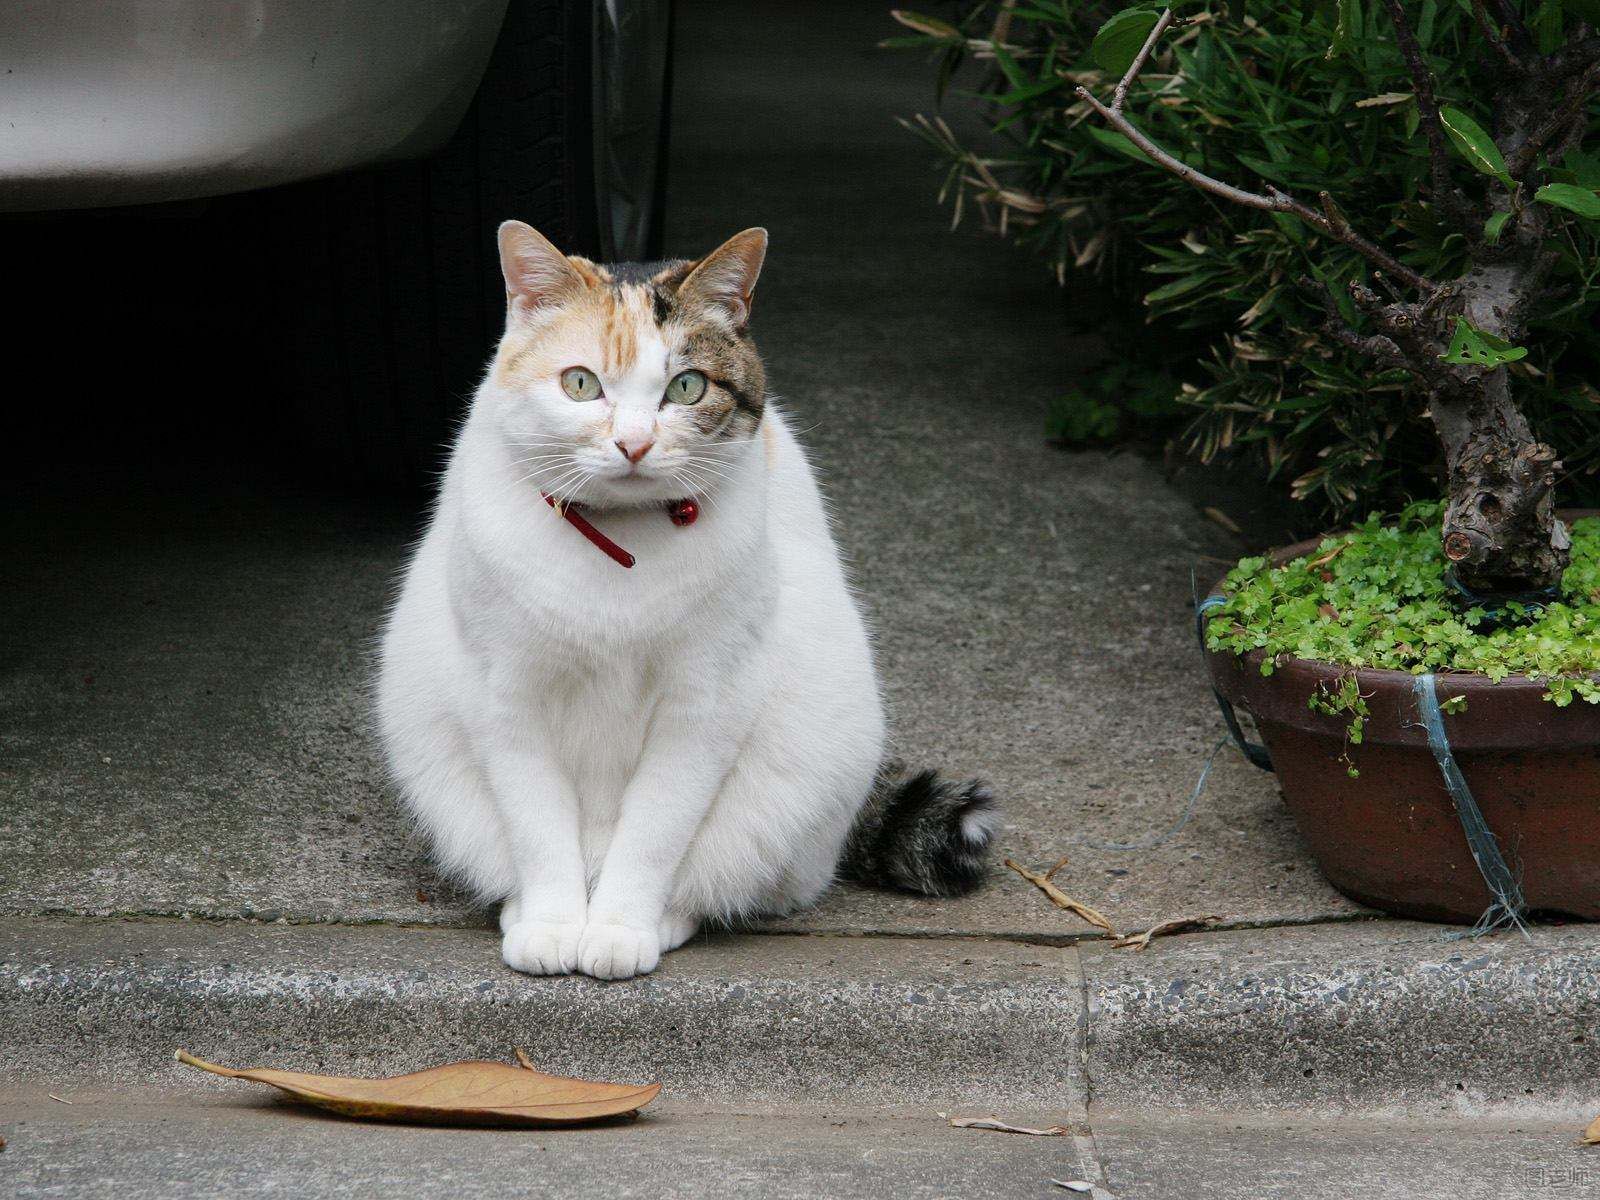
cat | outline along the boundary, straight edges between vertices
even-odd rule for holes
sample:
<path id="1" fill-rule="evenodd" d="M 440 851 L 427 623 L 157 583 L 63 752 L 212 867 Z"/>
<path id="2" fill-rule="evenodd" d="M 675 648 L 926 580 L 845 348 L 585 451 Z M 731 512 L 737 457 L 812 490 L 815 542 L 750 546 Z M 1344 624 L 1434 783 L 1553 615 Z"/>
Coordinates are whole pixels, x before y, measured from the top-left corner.
<path id="1" fill-rule="evenodd" d="M 986 787 L 884 765 L 885 720 L 867 627 L 844 572 L 809 462 L 786 417 L 766 396 L 764 369 L 748 331 L 754 287 L 767 251 L 765 230 L 747 229 L 701 260 L 607 267 L 562 253 L 528 225 L 508 220 L 497 235 L 508 303 L 505 331 L 453 447 L 429 527 L 411 559 L 382 640 L 377 691 L 378 724 L 393 779 L 446 869 L 500 909 L 502 959 L 519 972 L 621 978 L 648 972 L 706 922 L 791 911 L 812 904 L 837 876 L 933 895 L 958 895 L 979 884 L 999 813 Z"/>

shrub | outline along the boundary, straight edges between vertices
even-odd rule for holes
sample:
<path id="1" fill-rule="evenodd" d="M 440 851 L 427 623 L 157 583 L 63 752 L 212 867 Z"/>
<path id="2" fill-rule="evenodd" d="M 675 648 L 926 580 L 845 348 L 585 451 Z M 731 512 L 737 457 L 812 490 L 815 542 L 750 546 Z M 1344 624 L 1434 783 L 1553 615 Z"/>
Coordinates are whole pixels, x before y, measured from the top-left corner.
<path id="1" fill-rule="evenodd" d="M 1308 212 L 1243 205 L 1158 167 L 1105 113 L 1117 83 L 1156 23 L 1159 10 L 1041 0 L 988 1 L 954 21 L 897 12 L 915 34 L 898 42 L 936 50 L 941 94 L 963 61 L 976 58 L 986 72 L 978 90 L 1002 150 L 975 152 L 936 117 L 914 122 L 948 163 L 944 196 L 960 215 L 976 204 L 994 227 L 1032 246 L 1054 272 L 1095 271 L 1111 295 L 1138 295 L 1148 319 L 1147 347 L 1204 345 L 1201 356 L 1168 364 L 1182 377 L 1183 440 L 1204 458 L 1247 453 L 1330 520 L 1451 490 L 1445 533 L 1488 528 L 1462 506 L 1461 452 L 1436 420 L 1450 405 L 1507 391 L 1560 462 L 1563 503 L 1594 502 L 1600 495 L 1600 332 L 1600 155 L 1595 151 L 1599 0 L 1298 3 L 1262 0 L 1174 5 L 1177 20 L 1128 87 L 1122 115 L 1181 164 L 1262 198 L 1290 195 Z M 1526 269 L 1518 304 L 1496 332 L 1462 288 L 1514 262 Z M 1474 544 L 1461 564 L 1482 576 L 1539 574 L 1496 558 L 1497 548 Z M 1528 496 L 1513 542 L 1541 519 L 1549 536 L 1548 497 Z M 1393 269 L 1381 269 L 1351 240 L 1356 229 L 1386 250 Z M 1395 34 L 1398 9 L 1416 42 L 1410 64 Z M 1395 346 L 1396 322 L 1416 325 L 1414 345 Z"/>

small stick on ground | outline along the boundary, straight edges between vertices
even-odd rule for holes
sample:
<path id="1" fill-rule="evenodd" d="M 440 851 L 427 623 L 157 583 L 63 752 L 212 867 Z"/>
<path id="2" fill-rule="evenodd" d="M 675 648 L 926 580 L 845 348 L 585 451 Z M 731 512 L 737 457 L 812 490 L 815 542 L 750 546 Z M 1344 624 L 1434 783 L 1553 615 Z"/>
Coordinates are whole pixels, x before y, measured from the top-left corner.
<path id="1" fill-rule="evenodd" d="M 52 1093 L 47 1094 L 49 1099 L 65 1104 L 69 1105 L 73 1104 L 73 1101 Z"/>
<path id="2" fill-rule="evenodd" d="M 1055 886 L 1047 876 L 1040 875 L 1007 858 L 1003 864 L 1017 873 L 1037 888 L 1059 908 L 1072 913 L 1114 938 L 1121 936 L 1108 919 L 1096 909 L 1072 899 Z"/>
<path id="3" fill-rule="evenodd" d="M 957 1117 L 949 1119 L 949 1124 L 953 1127 L 991 1130 L 1035 1136 L 1063 1136 L 1072 1132 L 1068 1127 L 1054 1126 L 1042 1129 L 1029 1128 L 1010 1124 L 993 1117 L 983 1118 Z"/>
<path id="4" fill-rule="evenodd" d="M 531 1071 L 537 1070 L 531 1061 L 529 1057 L 521 1047 L 514 1047 L 514 1053 L 520 1065 L 524 1068 Z"/>
<path id="5" fill-rule="evenodd" d="M 1152 938 L 1192 929 L 1201 928 L 1210 923 L 1222 919 L 1217 915 L 1213 914 L 1168 920 L 1157 924 L 1142 932 L 1122 937 L 1112 943 L 1115 948 L 1131 948 L 1141 952 L 1148 947 Z"/>

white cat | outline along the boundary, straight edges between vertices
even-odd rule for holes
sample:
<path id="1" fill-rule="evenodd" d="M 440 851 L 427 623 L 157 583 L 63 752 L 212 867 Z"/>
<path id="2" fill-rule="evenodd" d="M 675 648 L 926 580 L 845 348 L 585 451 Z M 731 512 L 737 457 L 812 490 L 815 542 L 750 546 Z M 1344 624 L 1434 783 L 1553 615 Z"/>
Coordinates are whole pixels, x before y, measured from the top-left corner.
<path id="1" fill-rule="evenodd" d="M 995 813 L 979 784 L 948 785 L 927 772 L 901 783 L 880 768 L 886 729 L 867 631 L 842 569 L 807 457 L 781 413 L 766 402 L 764 372 L 745 328 L 768 236 L 747 229 L 701 261 L 608 268 L 563 255 L 529 226 L 507 221 L 498 235 L 508 298 L 506 331 L 454 448 L 431 524 L 410 565 L 383 642 L 377 712 L 392 773 L 445 867 L 501 908 L 503 960 L 518 971 L 624 977 L 650 971 L 702 923 L 811 904 L 840 870 L 860 880 L 934 894 L 954 894 L 977 885 Z"/>

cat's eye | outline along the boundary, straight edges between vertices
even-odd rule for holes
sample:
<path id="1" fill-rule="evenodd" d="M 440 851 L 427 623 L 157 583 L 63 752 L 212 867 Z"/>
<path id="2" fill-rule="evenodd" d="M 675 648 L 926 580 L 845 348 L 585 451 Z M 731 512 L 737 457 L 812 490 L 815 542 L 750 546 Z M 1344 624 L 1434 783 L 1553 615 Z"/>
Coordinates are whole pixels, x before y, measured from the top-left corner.
<path id="1" fill-rule="evenodd" d="M 667 386 L 667 399 L 676 404 L 698 404 L 701 396 L 706 395 L 706 377 L 698 371 L 679 371 Z"/>
<path id="2" fill-rule="evenodd" d="M 575 401 L 585 402 L 597 399 L 603 394 L 598 378 L 593 372 L 583 367 L 570 367 L 562 373 L 560 380 L 564 392 Z"/>

